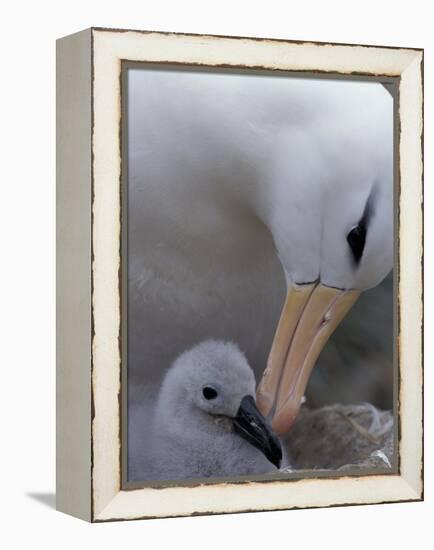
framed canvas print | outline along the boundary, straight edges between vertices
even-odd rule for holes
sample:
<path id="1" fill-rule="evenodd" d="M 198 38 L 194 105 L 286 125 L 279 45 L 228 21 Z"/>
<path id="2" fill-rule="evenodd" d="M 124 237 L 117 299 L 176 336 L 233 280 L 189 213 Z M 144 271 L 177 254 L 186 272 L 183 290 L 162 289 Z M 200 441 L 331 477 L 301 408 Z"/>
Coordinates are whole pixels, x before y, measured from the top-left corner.
<path id="1" fill-rule="evenodd" d="M 58 40 L 57 53 L 57 509 L 93 522 L 116 520 L 419 500 L 423 498 L 422 230 L 423 50 L 94 28 Z"/>

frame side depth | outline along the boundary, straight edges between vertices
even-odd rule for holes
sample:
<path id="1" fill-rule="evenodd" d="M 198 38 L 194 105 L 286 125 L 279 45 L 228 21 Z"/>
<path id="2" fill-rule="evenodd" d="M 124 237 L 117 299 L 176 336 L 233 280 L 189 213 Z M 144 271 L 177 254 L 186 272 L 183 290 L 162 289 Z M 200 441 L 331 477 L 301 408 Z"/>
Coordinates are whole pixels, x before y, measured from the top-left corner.
<path id="1" fill-rule="evenodd" d="M 56 473 L 56 506 L 58 510 L 86 520 L 91 521 L 91 250 L 91 30 L 86 30 L 57 41 L 56 58 L 57 143 L 56 166 L 56 209 L 57 223 L 56 246 L 57 253 L 56 266 Z"/>

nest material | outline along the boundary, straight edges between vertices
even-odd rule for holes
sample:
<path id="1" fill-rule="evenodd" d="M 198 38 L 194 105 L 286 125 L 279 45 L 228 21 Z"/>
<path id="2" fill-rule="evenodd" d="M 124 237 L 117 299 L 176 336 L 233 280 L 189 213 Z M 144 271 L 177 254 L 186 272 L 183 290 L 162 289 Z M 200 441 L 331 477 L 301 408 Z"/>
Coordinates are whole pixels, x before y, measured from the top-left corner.
<path id="1" fill-rule="evenodd" d="M 298 470 L 336 470 L 343 471 L 348 470 L 381 469 L 393 467 L 394 461 L 394 443 L 393 415 L 391 411 L 382 411 L 369 404 L 360 405 L 333 405 L 315 409 L 303 407 L 295 424 L 285 441 L 291 461 L 291 471 Z"/>

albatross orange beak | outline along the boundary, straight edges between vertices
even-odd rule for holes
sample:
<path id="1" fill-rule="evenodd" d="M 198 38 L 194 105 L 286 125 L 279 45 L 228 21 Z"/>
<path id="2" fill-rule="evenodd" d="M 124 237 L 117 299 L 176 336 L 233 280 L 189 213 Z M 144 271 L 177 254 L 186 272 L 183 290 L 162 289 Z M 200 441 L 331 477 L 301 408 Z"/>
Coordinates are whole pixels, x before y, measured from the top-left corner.
<path id="1" fill-rule="evenodd" d="M 287 296 L 276 331 L 265 371 L 257 390 L 257 405 L 262 414 L 270 418 L 274 431 L 279 435 L 286 433 L 292 426 L 300 408 L 302 399 L 312 370 L 321 351 L 329 338 L 361 293 L 354 290 L 342 290 L 325 286 L 320 283 L 302 285 L 291 284 L 288 288 Z"/>

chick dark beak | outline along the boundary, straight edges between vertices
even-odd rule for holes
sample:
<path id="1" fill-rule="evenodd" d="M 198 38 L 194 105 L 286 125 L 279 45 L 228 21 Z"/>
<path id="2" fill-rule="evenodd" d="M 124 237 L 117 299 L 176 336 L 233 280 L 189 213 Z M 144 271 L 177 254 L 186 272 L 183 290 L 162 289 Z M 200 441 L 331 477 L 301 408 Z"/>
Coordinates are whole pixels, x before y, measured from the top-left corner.
<path id="1" fill-rule="evenodd" d="M 268 422 L 259 411 L 253 397 L 249 395 L 243 398 L 235 418 L 232 419 L 235 431 L 238 434 L 263 453 L 270 462 L 279 468 L 282 460 L 282 450 L 280 442 Z"/>

